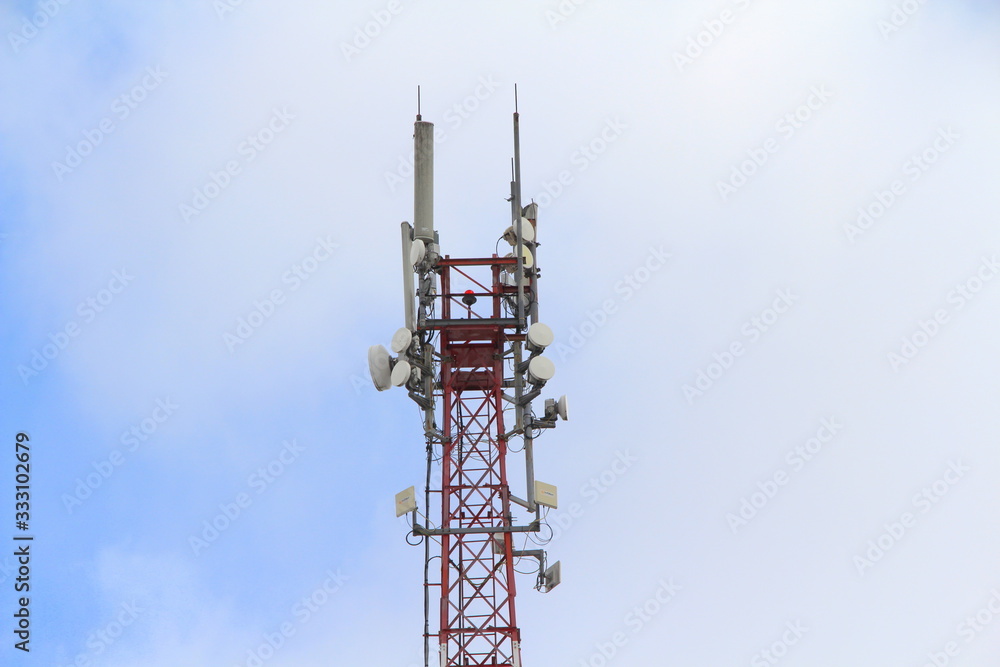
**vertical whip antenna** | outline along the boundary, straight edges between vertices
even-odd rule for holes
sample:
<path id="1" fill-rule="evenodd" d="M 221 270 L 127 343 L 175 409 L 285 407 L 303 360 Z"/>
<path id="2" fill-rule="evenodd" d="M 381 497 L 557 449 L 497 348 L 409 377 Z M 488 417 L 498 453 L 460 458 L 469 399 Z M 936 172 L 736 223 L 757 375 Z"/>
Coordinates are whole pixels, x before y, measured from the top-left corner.
<path id="1" fill-rule="evenodd" d="M 520 156 L 519 131 L 519 115 L 517 108 L 516 83 L 515 85 L 515 111 L 513 115 L 514 169 L 513 192 L 512 191 L 513 209 L 512 223 L 517 234 L 516 249 L 517 264 L 516 273 L 517 297 L 516 309 L 519 329 L 523 328 L 525 315 L 523 302 L 524 296 L 523 279 L 524 275 L 522 235 L 521 222 L 522 218 L 521 195 Z"/>

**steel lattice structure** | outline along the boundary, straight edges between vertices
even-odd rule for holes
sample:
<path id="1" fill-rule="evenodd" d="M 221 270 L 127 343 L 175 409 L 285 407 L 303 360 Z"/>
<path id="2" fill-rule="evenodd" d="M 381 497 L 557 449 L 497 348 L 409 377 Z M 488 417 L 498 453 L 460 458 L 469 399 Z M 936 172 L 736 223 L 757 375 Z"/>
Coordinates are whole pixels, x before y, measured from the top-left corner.
<path id="1" fill-rule="evenodd" d="M 411 514 L 413 535 L 422 538 L 425 549 L 425 665 L 430 666 L 431 643 L 436 644 L 440 667 L 491 666 L 521 667 L 520 638 L 515 609 L 515 561 L 521 557 L 537 558 L 539 567 L 535 588 L 547 592 L 560 582 L 559 563 L 547 568 L 544 550 L 516 550 L 514 535 L 539 531 L 542 523 L 541 506 L 556 507 L 556 488 L 534 480 L 533 441 L 542 430 L 554 427 L 558 417 L 566 419 L 566 399 L 546 399 L 544 413 L 536 417 L 531 406 L 555 368 L 541 353 L 553 341 L 550 329 L 537 321 L 537 204 L 520 207 L 518 113 L 514 113 L 514 177 L 511 183 L 511 224 L 503 235 L 514 251 L 504 257 L 458 258 L 440 255 L 438 234 L 433 227 L 433 124 L 421 120 L 418 102 L 414 157 L 414 227 L 402 222 L 405 326 L 392 337 L 393 358 L 380 344 L 368 350 L 372 379 L 379 390 L 402 386 L 422 409 L 427 458 L 423 511 L 419 511 L 414 486 L 396 495 L 397 516 Z M 509 443 L 513 437 L 522 442 L 526 488 L 524 500 L 512 494 L 508 477 Z M 517 525 L 514 504 L 531 514 L 529 523 Z M 432 466 L 440 461 L 440 484 L 432 485 Z M 437 612 L 430 608 L 434 597 L 440 602 Z"/>
<path id="2" fill-rule="evenodd" d="M 449 658 L 445 665 L 510 665 L 521 638 L 516 624 L 512 532 L 461 532 L 471 528 L 509 530 L 512 526 L 510 492 L 507 479 L 507 449 L 503 418 L 504 349 L 512 343 L 508 335 L 516 334 L 516 327 L 500 324 L 503 287 L 500 282 L 501 266 L 516 264 L 513 260 L 491 258 L 478 265 L 491 267 L 491 284 L 482 293 L 470 295 L 487 302 L 490 317 L 473 319 L 473 307 L 468 305 L 469 320 L 442 327 L 439 340 L 443 412 L 442 493 L 442 529 L 457 531 L 441 535 L 441 609 L 439 647 Z M 451 294 L 452 270 L 472 280 L 463 269 L 474 266 L 475 260 L 454 262 L 447 257 L 441 260 L 442 318 L 449 321 L 458 297 L 469 298 L 469 294 Z M 495 545 L 494 536 L 501 536 L 502 546 Z"/>

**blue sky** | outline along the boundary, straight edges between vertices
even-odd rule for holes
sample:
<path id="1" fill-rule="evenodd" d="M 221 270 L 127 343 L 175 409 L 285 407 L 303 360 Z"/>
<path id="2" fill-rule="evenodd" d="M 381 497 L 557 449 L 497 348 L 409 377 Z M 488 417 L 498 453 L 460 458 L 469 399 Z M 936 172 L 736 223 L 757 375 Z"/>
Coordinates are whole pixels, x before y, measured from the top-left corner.
<path id="1" fill-rule="evenodd" d="M 998 539 L 998 258 L 998 13 L 990 3 L 817 2 L 535 3 L 274 3 L 202 0 L 156 5 L 77 1 L 10 4 L 1 10 L 0 249 L 3 434 L 32 437 L 32 656 L 20 655 L 4 628 L 3 664 L 248 666 L 272 637 L 266 666 L 370 663 L 406 667 L 421 660 L 421 550 L 407 547 L 392 495 L 422 478 L 422 439 L 415 407 L 400 392 L 377 393 L 367 380 L 366 349 L 400 327 L 398 224 L 412 217 L 411 141 L 416 85 L 422 85 L 424 117 L 445 131 L 436 151 L 436 221 L 445 254 L 487 255 L 506 226 L 513 85 L 518 83 L 524 193 L 540 203 L 541 316 L 556 332 L 554 394 L 570 395 L 573 417 L 539 443 L 538 476 L 561 489 L 549 554 L 563 563 L 563 585 L 545 597 L 532 591 L 530 575 L 517 580 L 525 664 L 832 665 L 924 664 L 944 651 L 954 665 L 992 665 L 1000 653 Z M 15 603 L 9 561 L 0 558 L 0 606 L 9 626 Z M 226 512 L 236 517 L 215 538 L 204 526 Z M 238 345 L 240 319 L 259 322 Z"/>

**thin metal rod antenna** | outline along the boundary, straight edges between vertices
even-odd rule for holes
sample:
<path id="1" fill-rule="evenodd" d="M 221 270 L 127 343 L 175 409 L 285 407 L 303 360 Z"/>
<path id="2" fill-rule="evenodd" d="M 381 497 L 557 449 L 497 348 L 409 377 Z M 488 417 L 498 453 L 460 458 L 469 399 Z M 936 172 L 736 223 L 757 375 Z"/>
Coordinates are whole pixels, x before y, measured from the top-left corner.
<path id="1" fill-rule="evenodd" d="M 524 306 L 523 302 L 524 290 L 522 282 L 524 274 L 523 259 L 522 222 L 520 167 L 519 132 L 519 113 L 515 110 L 513 117 L 514 156 L 513 160 L 514 164 L 513 198 L 514 202 L 514 224 L 517 237 L 516 249 L 517 265 L 516 273 L 517 287 L 517 314 L 519 331 L 523 327 L 524 315 Z"/>
<path id="2" fill-rule="evenodd" d="M 522 220 L 519 131 L 519 113 L 517 109 L 517 93 L 515 84 L 515 110 L 513 117 L 514 159 L 513 157 L 514 177 L 512 184 L 513 214 L 513 223 L 516 235 L 516 249 L 517 264 L 515 276 L 517 291 L 517 310 L 518 332 L 523 331 L 525 323 L 524 300 L 524 254 Z M 526 491 L 528 511 L 539 512 L 535 502 L 533 459 L 533 446 L 530 428 L 526 428 L 524 410 L 521 399 L 524 391 L 523 376 L 519 373 L 515 373 L 515 401 L 516 428 L 523 430 L 527 485 Z M 521 342 L 514 342 L 515 365 L 521 365 Z"/>
<path id="3" fill-rule="evenodd" d="M 421 113 L 421 102 L 420 87 L 418 84 L 417 89 L 417 107 L 418 105 L 416 120 L 422 120 Z"/>

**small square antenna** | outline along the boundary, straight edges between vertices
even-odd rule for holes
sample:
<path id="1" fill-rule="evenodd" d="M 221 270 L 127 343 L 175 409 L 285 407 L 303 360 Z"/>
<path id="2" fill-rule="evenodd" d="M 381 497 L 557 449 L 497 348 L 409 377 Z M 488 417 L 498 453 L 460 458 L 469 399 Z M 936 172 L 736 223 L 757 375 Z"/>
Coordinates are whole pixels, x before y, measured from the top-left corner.
<path id="1" fill-rule="evenodd" d="M 544 586 L 547 591 L 556 587 L 561 581 L 561 561 L 558 561 L 544 571 L 543 578 Z"/>
<path id="2" fill-rule="evenodd" d="M 535 500 L 538 504 L 555 509 L 557 508 L 557 486 L 548 484 L 539 481 L 535 481 L 534 486 L 535 496 Z"/>
<path id="3" fill-rule="evenodd" d="M 398 493 L 395 495 L 396 516 L 399 517 L 409 512 L 415 511 L 417 507 L 415 492 L 415 487 L 412 486 Z"/>

